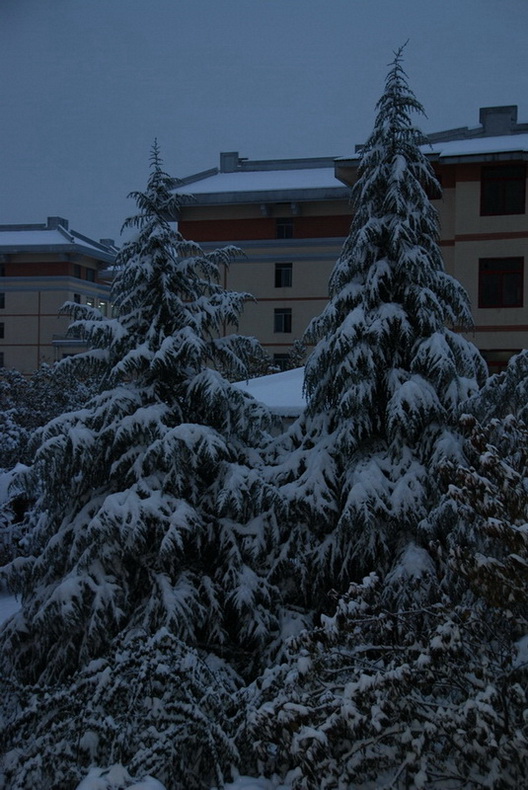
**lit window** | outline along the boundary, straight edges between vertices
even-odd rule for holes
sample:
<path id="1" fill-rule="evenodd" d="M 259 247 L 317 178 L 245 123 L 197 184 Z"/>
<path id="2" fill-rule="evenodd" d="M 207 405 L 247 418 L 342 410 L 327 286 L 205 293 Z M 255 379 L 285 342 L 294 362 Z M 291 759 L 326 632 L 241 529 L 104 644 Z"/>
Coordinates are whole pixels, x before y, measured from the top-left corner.
<path id="1" fill-rule="evenodd" d="M 479 260 L 479 307 L 483 308 L 496 307 L 521 307 L 523 303 L 523 275 L 524 261 L 520 256 L 513 258 L 488 258 Z"/>
<path id="2" fill-rule="evenodd" d="M 98 305 L 99 310 L 105 315 L 107 314 L 107 304 L 105 301 L 101 300 L 99 300 Z"/>
<path id="3" fill-rule="evenodd" d="M 481 181 L 481 216 L 494 215 L 523 214 L 525 210 L 526 170 L 525 165 L 506 165 L 502 166 L 487 166 L 482 168 Z"/>
<path id="4" fill-rule="evenodd" d="M 274 332 L 279 333 L 291 333 L 292 329 L 292 308 L 280 308 L 274 310 Z"/>
<path id="5" fill-rule="evenodd" d="M 286 263 L 275 263 L 275 287 L 292 287 L 292 262 Z"/>
<path id="6" fill-rule="evenodd" d="M 288 239 L 293 238 L 293 230 L 294 230 L 292 218 L 276 218 L 276 239 Z"/>
<path id="7" fill-rule="evenodd" d="M 94 307 L 95 305 L 95 298 L 93 297 L 88 297 L 87 296 L 86 301 L 87 306 Z"/>

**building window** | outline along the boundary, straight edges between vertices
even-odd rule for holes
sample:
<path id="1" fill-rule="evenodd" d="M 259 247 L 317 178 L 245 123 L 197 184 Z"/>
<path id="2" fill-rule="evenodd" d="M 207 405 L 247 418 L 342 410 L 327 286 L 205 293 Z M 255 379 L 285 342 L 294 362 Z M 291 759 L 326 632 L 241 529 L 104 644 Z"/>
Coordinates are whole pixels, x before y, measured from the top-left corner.
<path id="1" fill-rule="evenodd" d="M 95 282 L 96 278 L 96 273 L 94 269 L 87 268 L 86 271 L 86 280 L 90 281 L 91 282 Z"/>
<path id="2" fill-rule="evenodd" d="M 0 292 L 0 309 L 4 309 L 5 307 L 5 292 Z"/>
<path id="3" fill-rule="evenodd" d="M 289 355 L 282 353 L 273 354 L 273 362 L 274 366 L 278 368 L 282 371 L 286 370 L 288 366 L 289 360 Z"/>
<path id="4" fill-rule="evenodd" d="M 104 300 L 99 300 L 98 305 L 99 310 L 101 311 L 103 315 L 107 316 L 107 304 Z"/>
<path id="5" fill-rule="evenodd" d="M 73 264 L 73 277 L 81 279 L 82 277 L 82 267 L 78 264 Z"/>
<path id="6" fill-rule="evenodd" d="M 524 260 L 520 257 L 510 258 L 487 258 L 479 260 L 479 307 L 483 308 L 496 307 L 521 307 L 523 303 L 523 276 Z"/>
<path id="7" fill-rule="evenodd" d="M 88 297 L 87 296 L 86 301 L 87 306 L 92 307 L 96 306 L 95 305 L 95 298 L 93 297 Z"/>
<path id="8" fill-rule="evenodd" d="M 81 304 L 81 295 L 78 293 L 74 293 L 73 296 L 73 301 L 78 304 Z"/>
<path id="9" fill-rule="evenodd" d="M 289 239 L 293 238 L 293 218 L 276 218 L 276 239 Z"/>
<path id="10" fill-rule="evenodd" d="M 0 339 L 4 339 L 5 335 L 5 324 L 2 322 L 0 322 Z"/>
<path id="11" fill-rule="evenodd" d="M 481 181 L 481 215 L 496 215 L 523 214 L 525 210 L 526 170 L 525 165 L 507 165 L 503 166 L 487 166 L 482 168 Z"/>
<path id="12" fill-rule="evenodd" d="M 286 263 L 275 263 L 275 287 L 292 287 L 292 262 Z"/>
<path id="13" fill-rule="evenodd" d="M 5 266 L 2 262 L 0 265 L 0 277 L 5 277 Z"/>
<path id="14" fill-rule="evenodd" d="M 279 333 L 291 333 L 292 329 L 292 308 L 280 308 L 274 310 L 274 332 Z"/>
<path id="15" fill-rule="evenodd" d="M 4 353 L 2 352 L 0 352 L 0 368 L 2 368 L 5 366 L 4 357 Z"/>

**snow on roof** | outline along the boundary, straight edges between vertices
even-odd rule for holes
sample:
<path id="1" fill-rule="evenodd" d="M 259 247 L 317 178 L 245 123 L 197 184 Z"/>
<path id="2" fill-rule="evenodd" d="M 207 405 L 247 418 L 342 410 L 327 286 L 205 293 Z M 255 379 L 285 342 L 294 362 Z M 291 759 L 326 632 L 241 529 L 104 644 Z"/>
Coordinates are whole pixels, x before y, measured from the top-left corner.
<path id="1" fill-rule="evenodd" d="M 343 183 L 334 177 L 334 167 L 326 167 L 322 168 L 313 168 L 282 170 L 252 171 L 239 171 L 215 174 L 198 181 L 179 187 L 176 191 L 180 194 L 200 195 L 230 192 L 260 192 L 282 190 L 323 189 L 333 188 L 343 190 Z"/>
<path id="2" fill-rule="evenodd" d="M 436 153 L 442 158 L 475 155 L 520 151 L 528 151 L 528 134 L 514 134 L 491 137 L 484 137 L 442 142 L 424 146 L 422 150 L 426 153 L 431 150 Z"/>
<path id="3" fill-rule="evenodd" d="M 306 405 L 306 400 L 303 393 L 304 367 L 293 369 L 241 382 L 237 382 L 234 386 L 250 394 L 257 400 L 267 406 L 272 413 L 282 416 L 297 416 L 303 411 Z"/>
<path id="4" fill-rule="evenodd" d="M 103 249 L 97 242 L 91 243 L 89 239 L 73 231 L 61 230 L 57 228 L 49 229 L 37 229 L 3 230 L 0 225 L 0 247 L 17 249 L 38 248 L 76 247 L 94 253 L 94 257 L 103 260 L 114 258 L 114 252 L 111 248 Z"/>

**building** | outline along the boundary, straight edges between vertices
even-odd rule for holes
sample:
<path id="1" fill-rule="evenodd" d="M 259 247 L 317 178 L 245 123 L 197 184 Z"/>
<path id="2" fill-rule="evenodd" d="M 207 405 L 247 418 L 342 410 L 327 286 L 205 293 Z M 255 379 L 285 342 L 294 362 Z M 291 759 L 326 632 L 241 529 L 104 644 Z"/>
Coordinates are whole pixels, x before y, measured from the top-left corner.
<path id="1" fill-rule="evenodd" d="M 257 337 L 280 364 L 295 338 L 300 338 L 310 319 L 319 313 L 327 300 L 327 283 L 351 222 L 350 187 L 355 181 L 359 155 L 337 158 L 250 161 L 231 151 L 220 155 L 220 166 L 183 179 L 176 192 L 194 199 L 182 205 L 178 218 L 181 233 L 208 248 L 233 242 L 244 250 L 246 258 L 234 263 L 224 277 L 227 288 L 251 292 L 259 301 L 247 305 L 239 330 Z M 468 291 L 472 305 L 475 327 L 470 337 L 486 356 L 491 372 L 501 369 L 513 353 L 528 346 L 528 279 L 523 275 L 528 254 L 528 220 L 526 198 L 528 147 L 528 123 L 517 123 L 517 106 L 481 108 L 478 126 L 458 128 L 430 135 L 430 145 L 424 148 L 444 189 L 442 198 L 434 201 L 439 211 L 441 231 L 440 242 L 447 271 L 459 279 Z"/>
<path id="2" fill-rule="evenodd" d="M 59 309 L 68 300 L 97 307 L 106 315 L 109 305 L 109 284 L 101 279 L 101 272 L 113 263 L 116 252 L 112 239 L 104 239 L 98 242 L 70 229 L 68 221 L 60 217 L 49 217 L 46 224 L 0 226 L 0 366 L 17 369 L 28 374 L 45 362 L 50 363 L 83 349 L 82 343 L 66 338 L 66 332 L 70 319 L 66 316 L 59 317 Z"/>

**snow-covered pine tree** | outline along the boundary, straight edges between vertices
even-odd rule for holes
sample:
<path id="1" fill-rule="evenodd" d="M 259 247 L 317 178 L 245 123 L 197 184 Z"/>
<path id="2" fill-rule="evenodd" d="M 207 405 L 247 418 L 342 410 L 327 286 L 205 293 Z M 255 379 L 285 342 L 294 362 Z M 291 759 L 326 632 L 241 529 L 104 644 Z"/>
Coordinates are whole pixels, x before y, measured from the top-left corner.
<path id="1" fill-rule="evenodd" d="M 6 623 L 1 634 L 2 657 L 11 682 L 24 684 L 19 694 L 27 696 L 29 684 L 39 684 L 7 730 L 14 766 L 10 764 L 12 787 L 24 787 L 24 760 L 31 750 L 30 740 L 45 737 L 46 722 L 37 713 L 42 700 L 59 699 L 67 687 L 75 698 L 77 683 L 98 673 L 97 660 L 112 662 L 105 675 L 119 680 L 118 645 L 137 638 L 145 644 L 141 673 L 154 671 L 147 643 L 163 631 L 189 650 L 176 661 L 159 658 L 167 675 L 167 693 L 178 709 L 164 755 L 168 777 L 187 731 L 181 720 L 183 707 L 191 711 L 186 685 L 195 690 L 195 711 L 204 710 L 203 693 L 193 680 L 197 673 L 194 649 L 238 658 L 238 668 L 258 659 L 258 646 L 275 626 L 264 574 L 265 539 L 248 517 L 264 492 L 255 450 L 266 434 L 267 410 L 219 375 L 218 368 L 244 371 L 245 359 L 255 352 L 256 340 L 222 333 L 225 325 L 235 325 L 248 295 L 224 291 L 218 270 L 238 252 L 231 248 L 204 253 L 198 245 L 184 240 L 170 225 L 178 201 L 155 146 L 152 158 L 152 170 L 145 192 L 133 193 L 140 213 L 126 224 L 139 228 L 137 234 L 120 250 L 112 293 L 115 318 L 105 318 L 94 308 L 72 304 L 68 307 L 74 318 L 71 330 L 87 340 L 91 350 L 62 362 L 65 371 L 99 374 L 104 389 L 79 410 L 59 416 L 39 431 L 40 444 L 31 467 L 18 481 L 19 488 L 39 495 L 27 518 L 24 556 L 17 557 L 4 572 L 12 589 L 22 597 L 22 609 Z M 92 738 L 92 760 L 120 757 L 121 751 Z M 210 781 L 217 780 L 227 758 L 219 739 L 220 760 L 211 745 Z M 123 715 L 114 703 L 122 691 L 93 713 L 99 717 Z M 79 754 L 76 744 L 63 742 L 64 762 Z M 171 708 L 155 694 L 154 706 L 171 720 Z M 139 750 L 149 741 L 141 727 L 133 742 Z M 48 754 L 58 761 L 61 750 L 56 743 Z M 219 669 L 218 686 L 231 680 Z M 41 787 L 48 787 L 44 769 Z M 195 779 L 185 787 L 200 786 Z"/>
<path id="2" fill-rule="evenodd" d="M 294 592 L 301 589 L 309 600 L 321 602 L 323 594 L 334 586 L 345 590 L 351 578 L 359 578 L 373 567 L 386 572 L 396 557 L 417 558 L 413 545 L 420 541 L 418 526 L 426 513 L 435 489 L 435 464 L 446 454 L 457 453 L 458 441 L 455 426 L 459 405 L 475 392 L 485 377 L 485 365 L 476 348 L 453 330 L 472 323 L 467 296 L 460 284 L 445 272 L 438 242 L 438 216 L 428 197 L 441 192 L 426 154 L 420 149 L 425 139 L 412 122 L 411 113 L 424 111 L 407 84 L 399 50 L 392 64 L 378 108 L 374 129 L 360 156 L 359 177 L 353 189 L 355 211 L 349 235 L 329 281 L 329 304 L 307 329 L 305 341 L 317 344 L 307 361 L 304 380 L 309 406 L 283 443 L 278 472 L 291 514 L 276 572 Z"/>

